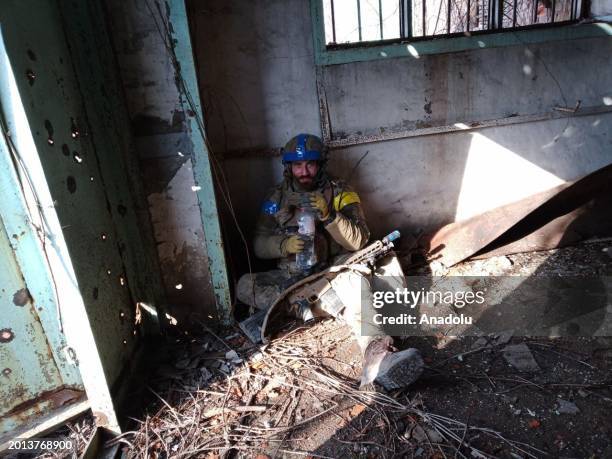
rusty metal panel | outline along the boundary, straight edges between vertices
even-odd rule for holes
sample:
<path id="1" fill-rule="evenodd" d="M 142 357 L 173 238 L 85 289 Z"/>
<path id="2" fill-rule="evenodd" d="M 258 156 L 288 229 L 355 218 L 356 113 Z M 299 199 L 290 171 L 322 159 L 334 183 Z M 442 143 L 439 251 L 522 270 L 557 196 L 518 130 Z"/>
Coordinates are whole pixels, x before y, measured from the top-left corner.
<path id="1" fill-rule="evenodd" d="M 129 132 L 123 129 L 126 117 L 113 85 L 113 62 L 105 47 L 102 18 L 92 19 L 97 14 L 67 2 L 39 2 L 31 0 L 4 1 L 0 10 L 0 117 L 2 124 L 0 143 L 0 211 L 10 246 L 5 252 L 14 254 L 14 279 L 22 279 L 21 288 L 28 288 L 36 315 L 24 316 L 14 324 L 12 315 L 3 313 L 7 302 L 2 303 L 2 316 L 7 328 L 30 333 L 29 341 L 20 341 L 18 349 L 3 354 L 0 368 L 22 365 L 14 374 L 28 388 L 13 400 L 15 384 L 7 385 L 7 402 L 0 413 L 6 423 L 0 432 L 0 450 L 3 435 L 16 428 L 25 429 L 30 421 L 37 422 L 51 411 L 80 404 L 83 386 L 98 424 L 119 432 L 112 392 L 120 390 L 125 376 L 129 373 L 140 335 L 135 319 L 137 302 L 158 303 L 159 286 L 145 232 L 139 225 L 136 215 L 143 206 L 136 203 L 138 193 L 128 175 L 138 176 L 129 166 Z M 8 282 L 7 295 L 19 290 L 15 281 Z M 17 361 L 30 352 L 33 356 Z M 18 411 L 20 418 L 9 418 Z M 87 74 L 87 65 L 95 69 Z"/>
<path id="2" fill-rule="evenodd" d="M 461 222 L 450 223 L 423 239 L 424 244 L 430 258 L 438 260 L 446 266 L 451 266 L 474 255 L 496 255 L 526 251 L 544 250 L 576 242 L 587 237 L 598 235 L 603 236 L 612 231 L 612 225 L 609 209 L 612 184 L 612 163 L 574 182 L 566 183 L 510 204 L 489 211 Z"/>
<path id="3" fill-rule="evenodd" d="M 37 312 L 38 303 L 30 295 L 15 257 L 3 224 L 0 224 L 0 301 L 2 308 L 0 323 L 0 391 L 0 434 L 13 430 L 27 414 L 33 414 L 42 410 L 38 403 L 40 399 L 56 390 L 64 384 L 60 371 L 55 361 L 52 348 L 46 336 Z"/>

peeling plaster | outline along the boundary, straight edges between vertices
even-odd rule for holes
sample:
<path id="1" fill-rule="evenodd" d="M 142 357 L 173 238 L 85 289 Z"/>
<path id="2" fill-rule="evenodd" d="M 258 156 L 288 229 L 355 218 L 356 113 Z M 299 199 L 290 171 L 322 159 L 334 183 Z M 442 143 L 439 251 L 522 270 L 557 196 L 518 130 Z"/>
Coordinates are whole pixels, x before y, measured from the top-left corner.
<path id="1" fill-rule="evenodd" d="M 190 162 L 184 162 L 162 192 L 149 194 L 148 200 L 160 262 L 164 266 L 172 269 L 163 269 L 165 280 L 175 279 L 185 283 L 188 279 L 176 279 L 179 273 L 192 278 L 208 279 L 208 260 L 206 254 L 205 245 L 196 193 L 192 189 L 195 185 L 192 169 Z"/>

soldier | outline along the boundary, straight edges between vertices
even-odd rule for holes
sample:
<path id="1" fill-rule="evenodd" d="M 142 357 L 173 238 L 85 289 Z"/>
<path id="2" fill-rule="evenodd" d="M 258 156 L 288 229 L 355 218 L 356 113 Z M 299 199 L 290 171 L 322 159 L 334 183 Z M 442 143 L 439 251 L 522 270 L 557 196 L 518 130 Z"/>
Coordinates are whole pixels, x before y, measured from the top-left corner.
<path id="1" fill-rule="evenodd" d="M 274 188 L 263 205 L 255 231 L 254 249 L 257 258 L 278 260 L 278 268 L 272 271 L 242 275 L 237 286 L 237 299 L 260 310 L 269 308 L 284 290 L 305 273 L 296 266 L 296 255 L 304 250 L 304 240 L 297 233 L 296 208 L 305 206 L 315 211 L 318 216 L 314 245 L 319 263 L 315 268 L 323 269 L 326 263 L 338 264 L 349 253 L 364 248 L 370 236 L 358 195 L 348 184 L 328 175 L 326 171 L 326 150 L 321 140 L 314 135 L 300 134 L 290 140 L 282 151 L 282 159 L 285 166 L 284 180 Z M 380 260 L 374 273 L 365 266 L 342 272 L 331 281 L 332 288 L 320 298 L 318 310 L 343 320 L 349 325 L 362 351 L 363 363 L 361 386 L 366 386 L 374 381 L 387 390 L 404 387 L 415 381 L 422 372 L 423 362 L 418 350 L 412 348 L 399 352 L 392 346 L 393 340 L 372 322 L 361 324 L 362 300 L 366 308 L 372 308 L 372 290 L 392 289 L 405 287 L 405 280 L 397 256 L 391 254 Z M 363 292 L 361 286 L 364 280 L 372 287 Z M 341 307 L 327 308 L 335 304 Z"/>

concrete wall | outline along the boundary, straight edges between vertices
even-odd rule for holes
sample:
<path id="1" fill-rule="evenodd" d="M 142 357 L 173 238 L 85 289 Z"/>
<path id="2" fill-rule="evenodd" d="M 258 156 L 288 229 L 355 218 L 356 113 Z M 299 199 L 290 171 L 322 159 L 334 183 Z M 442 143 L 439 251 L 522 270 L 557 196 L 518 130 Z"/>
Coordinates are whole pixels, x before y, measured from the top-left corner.
<path id="1" fill-rule="evenodd" d="M 250 241 L 255 218 L 268 188 L 283 176 L 277 149 L 298 132 L 321 134 L 317 74 L 328 103 L 332 139 L 484 120 L 552 113 L 555 106 L 601 107 L 611 103 L 609 89 L 612 77 L 605 71 L 612 45 L 610 39 L 590 39 L 473 51 L 451 54 L 354 63 L 315 69 L 309 1 L 305 0 L 213 0 L 187 1 L 208 133 L 214 153 L 225 158 L 223 162 L 238 223 Z M 404 230 L 434 228 L 580 176 L 610 162 L 610 114 L 595 115 L 409 138 L 333 149 L 330 162 L 332 172 L 346 177 L 363 154 L 369 152 L 351 179 L 364 198 L 366 213 L 376 237 L 396 226 Z M 167 289 L 176 305 L 214 304 L 201 224 L 190 171 L 191 148 L 185 137 L 185 117 L 174 79 L 174 71 L 154 17 L 165 17 L 168 13 L 154 1 L 125 2 L 105 0 L 136 140 Z M 246 267 L 247 254 L 226 204 L 219 202 L 234 280 Z"/>
<path id="2" fill-rule="evenodd" d="M 604 19 L 609 21 L 612 16 L 612 0 L 597 0 L 592 2 L 591 11 L 593 17 L 598 18 Z"/>
<path id="3" fill-rule="evenodd" d="M 365 201 L 365 211 L 375 236 L 393 229 L 430 229 L 452 221 L 459 220 L 569 180 L 573 180 L 612 161 L 610 128 L 612 115 L 606 114 L 549 120 L 365 144 L 332 150 L 329 169 L 345 178 L 360 158 L 367 155 L 351 179 Z M 612 76 L 608 71 L 612 39 L 596 38 L 426 56 L 352 63 L 321 68 L 320 78 L 328 106 L 332 140 L 352 135 L 376 134 L 486 120 L 555 113 L 553 107 L 603 107 L 612 104 Z M 272 152 L 297 132 L 321 133 L 310 13 L 307 1 L 223 1 L 191 2 L 195 46 L 210 135 L 216 150 L 225 154 L 225 165 L 240 223 L 250 233 L 268 185 L 281 178 L 282 169 Z M 242 247 L 233 243 L 234 259 L 241 259 Z"/>
<path id="4" fill-rule="evenodd" d="M 216 316 L 215 304 L 201 218 L 197 201 L 191 159 L 193 146 L 187 137 L 186 112 L 181 101 L 175 78 L 175 71 L 165 41 L 164 24 L 169 19 L 165 4 L 153 1 L 138 0 L 132 1 L 106 0 L 105 5 L 129 112 L 152 221 L 159 259 L 169 303 L 169 311 L 183 326 L 191 312 Z"/>

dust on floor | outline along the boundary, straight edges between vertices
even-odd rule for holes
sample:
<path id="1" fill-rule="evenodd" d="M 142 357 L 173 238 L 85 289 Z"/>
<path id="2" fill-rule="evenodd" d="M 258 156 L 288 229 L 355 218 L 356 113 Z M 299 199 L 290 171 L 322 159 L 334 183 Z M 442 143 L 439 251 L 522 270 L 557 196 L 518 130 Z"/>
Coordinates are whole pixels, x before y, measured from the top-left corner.
<path id="1" fill-rule="evenodd" d="M 612 458 L 612 339 L 605 337 L 538 338 L 513 336 L 509 334 L 454 338 L 446 336 L 414 337 L 396 341 L 399 348 L 418 347 L 423 354 L 428 367 L 420 380 L 408 389 L 387 394 L 359 391 L 360 354 L 346 327 L 337 322 L 325 321 L 295 330 L 263 347 L 252 346 L 236 329 L 186 338 L 167 347 L 166 364 L 160 366 L 151 382 L 152 404 L 133 430 L 119 438 L 127 457 L 371 457 L 476 458 L 493 457 L 514 458 L 541 457 Z M 444 275 L 572 275 L 576 274 L 611 275 L 612 267 L 609 240 L 540 253 L 522 254 L 463 263 L 452 268 Z"/>

